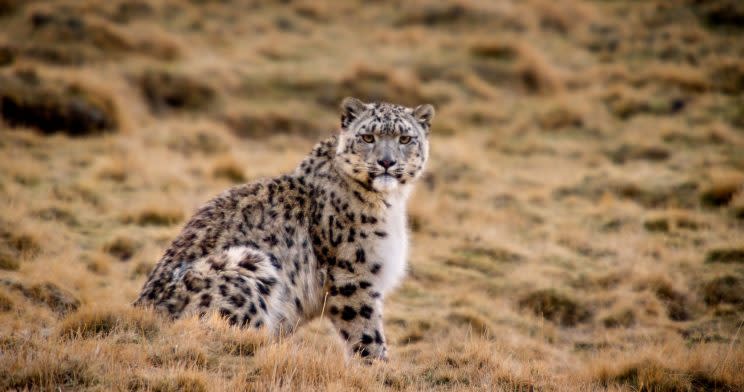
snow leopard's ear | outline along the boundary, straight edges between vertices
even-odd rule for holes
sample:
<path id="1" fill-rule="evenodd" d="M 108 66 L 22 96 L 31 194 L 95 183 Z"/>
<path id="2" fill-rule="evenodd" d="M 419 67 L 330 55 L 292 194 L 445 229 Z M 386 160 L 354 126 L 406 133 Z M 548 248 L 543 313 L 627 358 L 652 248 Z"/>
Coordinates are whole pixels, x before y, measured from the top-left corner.
<path id="1" fill-rule="evenodd" d="M 344 98 L 340 106 L 341 110 L 341 128 L 346 129 L 363 111 L 367 109 L 367 105 L 360 100 L 352 97 Z"/>
<path id="2" fill-rule="evenodd" d="M 413 116 L 419 124 L 421 124 L 425 131 L 428 133 L 430 126 L 431 121 L 435 114 L 435 111 L 432 105 L 428 104 L 424 104 L 416 107 L 413 111 Z"/>

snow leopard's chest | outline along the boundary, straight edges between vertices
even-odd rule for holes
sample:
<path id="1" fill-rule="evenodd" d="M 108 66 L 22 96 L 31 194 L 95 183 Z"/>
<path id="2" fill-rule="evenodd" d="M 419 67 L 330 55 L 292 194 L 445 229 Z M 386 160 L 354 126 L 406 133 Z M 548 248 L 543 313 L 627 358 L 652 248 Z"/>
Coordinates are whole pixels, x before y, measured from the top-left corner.
<path id="1" fill-rule="evenodd" d="M 372 262 L 380 265 L 375 277 L 375 285 L 383 295 L 399 285 L 407 270 L 408 245 L 408 235 L 406 221 L 405 198 L 401 197 L 400 199 L 393 200 L 385 215 L 384 223 L 380 225 L 379 229 L 385 236 L 375 238 L 371 247 L 373 255 Z"/>

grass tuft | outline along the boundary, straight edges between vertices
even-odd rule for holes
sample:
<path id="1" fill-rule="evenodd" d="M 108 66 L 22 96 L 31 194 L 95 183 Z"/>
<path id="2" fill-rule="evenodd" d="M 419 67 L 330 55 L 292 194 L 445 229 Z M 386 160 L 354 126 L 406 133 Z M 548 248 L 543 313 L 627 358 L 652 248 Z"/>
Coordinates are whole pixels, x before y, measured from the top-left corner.
<path id="1" fill-rule="evenodd" d="M 709 250 L 706 256 L 705 261 L 707 263 L 744 263 L 744 247 L 741 248 L 737 247 L 731 247 L 727 248 L 718 248 Z"/>
<path id="2" fill-rule="evenodd" d="M 739 305 L 744 304 L 744 281 L 740 278 L 734 275 L 725 275 L 711 279 L 703 285 L 702 292 L 703 298 L 706 304 L 711 305 L 716 305 L 726 303 Z"/>
<path id="3" fill-rule="evenodd" d="M 231 159 L 223 159 L 218 162 L 214 167 L 212 173 L 213 177 L 217 179 L 225 179 L 231 182 L 236 183 L 244 183 L 247 179 L 245 175 L 242 167 L 235 161 Z"/>
<path id="4" fill-rule="evenodd" d="M 0 75 L 0 114 L 9 125 L 33 127 L 45 134 L 62 132 L 72 136 L 83 136 L 99 134 L 115 130 L 119 127 L 118 110 L 111 97 L 78 84 L 70 84 L 54 80 L 49 80 L 39 77 L 34 70 L 26 70 L 12 75 Z"/>
<path id="5" fill-rule="evenodd" d="M 574 326 L 582 322 L 588 321 L 592 316 L 591 311 L 584 305 L 566 294 L 562 293 L 555 289 L 540 289 L 532 292 L 520 299 L 519 304 L 521 308 L 530 310 L 535 315 L 557 323 L 563 326 Z"/>
<path id="6" fill-rule="evenodd" d="M 131 238 L 126 236 L 118 236 L 104 245 L 103 250 L 105 252 L 121 261 L 129 261 L 134 256 L 141 246 L 138 242 Z M 149 221 L 147 216 L 140 215 L 140 219 L 144 219 L 144 221 L 141 220 L 137 222 L 142 225 L 140 222 L 145 222 Z M 155 222 L 159 222 L 164 219 L 168 219 L 167 217 L 161 218 L 148 218 Z M 150 223 L 154 225 L 159 223 Z"/>
<path id="7" fill-rule="evenodd" d="M 35 302 L 40 303 L 45 305 L 58 314 L 63 315 L 75 310 L 80 306 L 80 301 L 71 293 L 50 282 L 27 285 L 22 283 L 10 280 L 0 280 L 0 284 L 7 286 L 8 288 L 19 292 L 25 297 Z"/>
<path id="8" fill-rule="evenodd" d="M 85 308 L 67 316 L 60 324 L 57 332 L 59 336 L 68 339 L 87 339 L 95 337 L 103 337 L 115 333 L 130 333 L 150 339 L 156 336 L 160 329 L 160 322 L 154 314 L 144 311 L 128 308 L 108 309 Z"/>
<path id="9" fill-rule="evenodd" d="M 198 79 L 182 74 L 161 70 L 148 70 L 141 75 L 138 82 L 142 93 L 153 113 L 161 113 L 169 111 L 198 111 L 206 109 L 214 103 L 217 97 L 217 93 L 212 87 Z"/>
<path id="10" fill-rule="evenodd" d="M 737 192 L 744 191 L 744 176 L 738 173 L 725 176 L 719 176 L 715 178 L 701 190 L 700 200 L 703 205 L 711 207 L 720 207 L 728 205 L 733 200 L 734 196 Z"/>
<path id="11" fill-rule="evenodd" d="M 159 207 L 152 206 L 143 209 L 135 213 L 127 215 L 123 218 L 123 223 L 134 223 L 140 226 L 169 226 L 178 223 L 184 219 L 183 212 L 179 209 L 173 208 Z"/>

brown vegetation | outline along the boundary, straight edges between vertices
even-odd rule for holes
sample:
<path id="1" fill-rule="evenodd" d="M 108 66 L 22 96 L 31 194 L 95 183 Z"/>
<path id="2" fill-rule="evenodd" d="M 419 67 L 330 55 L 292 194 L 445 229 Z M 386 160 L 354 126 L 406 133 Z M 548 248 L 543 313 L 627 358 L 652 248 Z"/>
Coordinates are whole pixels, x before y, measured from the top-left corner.
<path id="1" fill-rule="evenodd" d="M 744 389 L 744 354 L 741 325 L 744 308 L 744 42 L 741 38 L 742 2 L 733 0 L 667 2 L 418 0 L 404 3 L 293 0 L 289 2 L 94 0 L 0 1 L 0 340 L 0 390 L 276 390 L 735 391 Z M 436 105 L 430 165 L 409 206 L 412 241 L 410 274 L 397 292 L 386 299 L 385 329 L 391 361 L 367 366 L 343 359 L 342 346 L 325 320 L 310 322 L 292 336 L 273 341 L 255 331 L 231 328 L 217 316 L 173 321 L 130 306 L 148 273 L 194 209 L 230 185 L 291 171 L 316 141 L 338 129 L 337 104 L 346 95 L 413 105 L 428 102 Z"/>

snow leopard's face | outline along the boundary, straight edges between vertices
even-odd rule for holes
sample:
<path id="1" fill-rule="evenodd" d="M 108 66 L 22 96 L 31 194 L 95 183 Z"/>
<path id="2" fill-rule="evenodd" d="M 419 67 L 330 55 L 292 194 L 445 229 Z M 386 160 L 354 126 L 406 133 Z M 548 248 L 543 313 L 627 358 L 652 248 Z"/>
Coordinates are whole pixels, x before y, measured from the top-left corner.
<path id="1" fill-rule="evenodd" d="M 428 139 L 430 123 L 435 111 L 431 105 L 420 105 L 414 109 L 387 103 L 364 103 L 354 98 L 346 98 L 342 103 L 341 128 L 336 156 L 336 165 L 346 174 L 367 188 L 384 193 L 392 192 L 402 185 L 411 183 L 421 175 L 428 157 L 429 149 Z"/>

